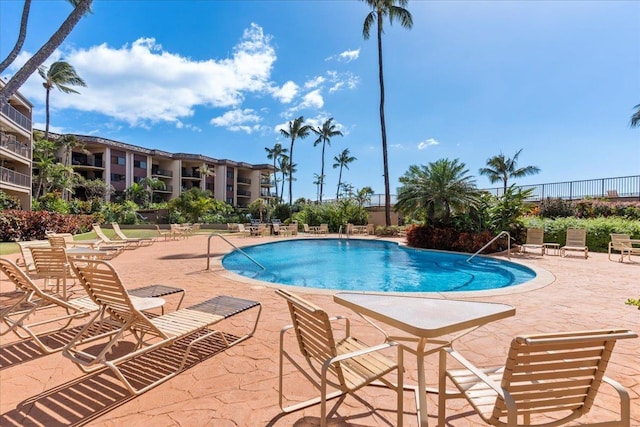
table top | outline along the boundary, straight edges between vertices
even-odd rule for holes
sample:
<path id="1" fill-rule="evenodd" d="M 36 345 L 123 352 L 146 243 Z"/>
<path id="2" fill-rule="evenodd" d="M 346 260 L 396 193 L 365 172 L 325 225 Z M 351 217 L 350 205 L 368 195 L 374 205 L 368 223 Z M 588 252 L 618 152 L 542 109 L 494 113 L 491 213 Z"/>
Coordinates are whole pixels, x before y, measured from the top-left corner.
<path id="1" fill-rule="evenodd" d="M 515 315 L 515 308 L 505 304 L 409 296 L 373 294 L 350 292 L 341 292 L 334 295 L 334 302 L 349 308 L 355 312 L 382 322 L 419 337 L 426 338 L 433 338 L 461 331 Z"/>

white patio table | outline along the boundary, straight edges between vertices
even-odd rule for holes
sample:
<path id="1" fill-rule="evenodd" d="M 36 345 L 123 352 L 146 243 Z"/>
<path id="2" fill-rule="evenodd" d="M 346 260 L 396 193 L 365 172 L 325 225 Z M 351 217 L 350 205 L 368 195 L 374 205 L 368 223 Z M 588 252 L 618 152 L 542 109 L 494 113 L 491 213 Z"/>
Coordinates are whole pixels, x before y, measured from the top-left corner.
<path id="1" fill-rule="evenodd" d="M 415 390 L 418 422 L 421 427 L 428 427 L 426 392 L 427 392 L 424 365 L 424 357 L 451 345 L 454 340 L 485 324 L 515 315 L 515 308 L 504 304 L 408 296 L 346 292 L 340 292 L 334 295 L 334 301 L 354 311 L 383 333 L 388 340 L 396 341 L 407 351 L 416 355 L 417 361 L 418 385 L 405 387 Z M 369 319 L 378 321 L 405 332 L 411 336 L 391 336 Z M 446 367 L 446 358 L 441 355 L 438 381 L 443 381 Z M 444 426 L 444 420 L 438 419 L 439 426 Z"/>

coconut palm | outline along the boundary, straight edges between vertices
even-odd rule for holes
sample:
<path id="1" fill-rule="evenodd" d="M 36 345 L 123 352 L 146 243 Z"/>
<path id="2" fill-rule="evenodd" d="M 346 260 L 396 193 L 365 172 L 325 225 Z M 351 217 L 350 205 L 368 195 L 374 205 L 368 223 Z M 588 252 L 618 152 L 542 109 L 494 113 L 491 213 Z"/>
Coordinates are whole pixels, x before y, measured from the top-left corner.
<path id="1" fill-rule="evenodd" d="M 358 158 L 351 156 L 348 147 L 341 152 L 339 156 L 335 156 L 334 159 L 335 163 L 333 165 L 334 169 L 339 167 L 339 179 L 337 188 L 336 199 L 339 199 L 339 195 L 342 182 L 342 176 L 343 168 L 349 169 L 348 165 Z"/>
<path id="2" fill-rule="evenodd" d="M 147 195 L 143 202 L 143 206 L 145 207 L 153 201 L 153 194 L 154 190 L 164 190 L 166 187 L 164 181 L 157 178 L 149 177 L 144 177 L 139 183 L 145 191 Z"/>
<path id="3" fill-rule="evenodd" d="M 330 139 L 335 136 L 343 136 L 343 133 L 339 130 L 336 129 L 336 125 L 332 123 L 333 119 L 334 118 L 330 118 L 325 121 L 321 127 L 312 128 L 312 130 L 318 137 L 314 143 L 314 147 L 321 143 L 322 143 L 322 151 L 321 172 L 320 176 L 323 177 L 320 181 L 319 194 L 319 201 L 322 202 L 324 178 L 325 156 L 325 145 L 330 145 L 331 142 Z"/>
<path id="4" fill-rule="evenodd" d="M 46 121 L 44 138 L 48 139 L 50 119 L 50 91 L 54 87 L 64 93 L 80 93 L 69 86 L 79 86 L 86 87 L 86 84 L 82 78 L 78 76 L 73 66 L 65 61 L 56 61 L 47 70 L 47 66 L 39 66 L 38 71 L 39 75 L 46 81 L 42 84 L 46 91 Z"/>
<path id="5" fill-rule="evenodd" d="M 640 104 L 637 105 L 633 107 L 637 110 L 636 111 L 632 116 L 630 122 L 630 126 L 633 127 L 640 127 Z"/>
<path id="6" fill-rule="evenodd" d="M 528 166 L 520 168 L 517 168 L 517 161 L 522 149 L 521 149 L 516 152 L 513 158 L 505 157 L 502 153 L 492 157 L 487 160 L 487 167 L 479 169 L 479 173 L 488 177 L 491 183 L 502 181 L 503 182 L 504 190 L 503 194 L 507 193 L 508 181 L 509 178 L 518 178 L 539 173 L 540 169 L 535 166 Z"/>
<path id="7" fill-rule="evenodd" d="M 315 173 L 313 175 L 314 178 L 313 185 L 316 185 L 317 189 L 317 196 L 316 200 L 322 201 L 321 200 L 321 191 L 322 185 L 324 181 L 324 175 L 320 175 Z"/>
<path id="8" fill-rule="evenodd" d="M 474 180 L 469 176 L 465 164 L 456 159 L 452 161 L 448 159 L 441 159 L 426 166 L 411 165 L 408 170 L 399 180 L 403 186 L 399 188 L 395 209 L 412 217 L 421 212 L 425 213 L 430 224 L 448 224 L 451 216 L 452 212 L 462 212 L 477 203 L 478 195 Z"/>
<path id="9" fill-rule="evenodd" d="M 200 187 L 202 190 L 206 190 L 207 178 L 210 177 L 215 177 L 216 175 L 215 171 L 211 168 L 205 163 L 204 163 L 199 167 L 197 168 L 197 172 L 200 174 L 201 178 Z"/>
<path id="10" fill-rule="evenodd" d="M 291 142 L 289 152 L 289 169 L 288 173 L 289 187 L 289 206 L 292 207 L 292 190 L 293 172 L 292 168 L 293 164 L 293 153 L 294 143 L 297 138 L 303 139 L 308 136 L 312 128 L 310 125 L 305 125 L 303 116 L 301 116 L 288 123 L 288 130 L 280 129 L 280 133 L 285 137 L 290 138 Z"/>
<path id="11" fill-rule="evenodd" d="M 55 50 L 65 39 L 82 17 L 86 14 L 91 12 L 91 7 L 93 0 L 68 0 L 75 7 L 71 13 L 58 29 L 38 51 L 14 74 L 4 87 L 0 88 L 0 108 L 1 110 L 8 101 L 36 70 L 43 62 L 47 60 Z M 20 32 L 26 32 L 26 19 L 21 22 Z M 2 66 L 7 67 L 13 61 L 6 63 L 3 61 Z"/>
<path id="12" fill-rule="evenodd" d="M 374 21 L 377 25 L 378 65 L 380 93 L 380 117 L 382 141 L 385 193 L 385 219 L 387 227 L 391 225 L 390 205 L 391 207 L 387 143 L 384 108 L 385 94 L 384 89 L 383 66 L 382 40 L 383 28 L 383 18 L 388 17 L 390 25 L 397 19 L 404 28 L 411 28 L 413 24 L 412 15 L 406 8 L 409 0 L 362 0 L 373 10 L 366 16 L 363 27 L 363 36 L 365 40 L 369 39 L 370 34 Z"/>
<path id="13" fill-rule="evenodd" d="M 277 162 L 281 156 L 288 154 L 288 149 L 282 147 L 281 143 L 275 143 L 274 147 L 272 148 L 265 147 L 265 151 L 267 152 L 267 158 L 274 161 L 273 162 L 274 171 L 278 171 Z M 278 192 L 277 179 L 276 182 L 275 189 L 276 193 L 275 196 L 276 200 L 280 200 L 278 196 Z M 274 175 L 275 177 L 275 172 Z"/>
<path id="14" fill-rule="evenodd" d="M 22 12 L 21 20 L 18 37 L 15 44 L 13 48 L 9 54 L 0 64 L 0 74 L 16 59 L 24 44 L 26 37 L 28 18 L 30 10 L 31 0 L 25 0 L 23 7 L 23 14 Z"/>

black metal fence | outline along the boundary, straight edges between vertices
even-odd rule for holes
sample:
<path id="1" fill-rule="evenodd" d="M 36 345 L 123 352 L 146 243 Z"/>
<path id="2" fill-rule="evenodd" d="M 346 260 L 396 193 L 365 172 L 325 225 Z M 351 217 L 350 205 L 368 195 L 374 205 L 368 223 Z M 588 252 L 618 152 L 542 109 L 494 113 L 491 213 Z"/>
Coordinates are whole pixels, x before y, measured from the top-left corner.
<path id="1" fill-rule="evenodd" d="M 548 198 L 570 200 L 578 200 L 586 198 L 601 198 L 631 200 L 640 200 L 640 175 L 633 176 L 593 179 L 589 180 L 573 181 L 517 186 L 523 190 L 532 189 L 532 193 L 530 197 L 525 200 L 528 202 L 539 202 Z M 384 194 L 374 194 L 371 198 L 371 202 L 365 205 L 368 207 L 377 207 L 385 205 Z M 486 191 L 497 196 L 501 196 L 505 193 L 503 187 L 484 189 L 481 191 Z M 396 195 L 391 195 L 391 205 L 395 204 L 397 197 Z"/>

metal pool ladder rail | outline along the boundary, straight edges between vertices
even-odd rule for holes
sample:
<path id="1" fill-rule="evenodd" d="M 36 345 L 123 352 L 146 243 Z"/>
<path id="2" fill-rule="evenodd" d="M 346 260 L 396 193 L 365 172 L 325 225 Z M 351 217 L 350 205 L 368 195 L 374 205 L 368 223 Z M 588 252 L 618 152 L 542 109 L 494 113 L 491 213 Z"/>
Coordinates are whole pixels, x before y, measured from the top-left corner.
<path id="1" fill-rule="evenodd" d="M 217 236 L 219 237 L 230 245 L 244 255 L 250 260 L 265 271 L 267 269 L 254 259 L 241 249 L 239 248 L 227 239 L 220 233 L 211 233 L 208 239 L 207 252 L 207 270 L 211 269 L 210 268 L 210 242 L 213 237 Z"/>
<path id="2" fill-rule="evenodd" d="M 505 231 L 502 231 L 490 241 L 486 244 L 480 249 L 466 260 L 466 262 L 468 262 L 477 255 L 490 245 L 492 243 L 502 236 L 505 235 L 507 236 L 507 245 L 508 243 L 507 256 L 509 260 L 510 258 L 510 240 L 511 240 L 509 232 Z"/>

